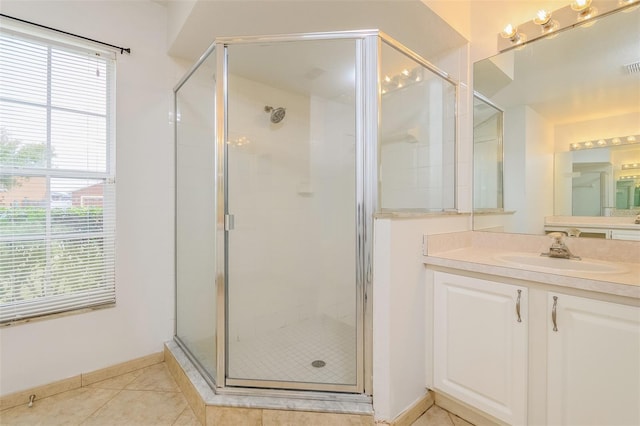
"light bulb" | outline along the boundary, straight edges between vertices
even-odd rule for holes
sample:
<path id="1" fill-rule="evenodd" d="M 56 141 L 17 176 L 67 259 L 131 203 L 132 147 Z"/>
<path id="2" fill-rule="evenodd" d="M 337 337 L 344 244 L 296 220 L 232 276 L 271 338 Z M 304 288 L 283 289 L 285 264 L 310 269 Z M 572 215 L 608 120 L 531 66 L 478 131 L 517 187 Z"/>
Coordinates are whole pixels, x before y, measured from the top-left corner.
<path id="1" fill-rule="evenodd" d="M 597 144 L 600 146 L 602 146 L 606 145 L 606 141 L 603 139 L 599 139 L 601 140 L 598 140 Z"/>
<path id="2" fill-rule="evenodd" d="M 517 32 L 517 30 L 512 24 L 508 24 L 503 30 L 500 35 L 504 38 L 511 38 L 515 36 Z"/>
<path id="3" fill-rule="evenodd" d="M 538 25 L 544 25 L 548 23 L 551 18 L 551 13 L 543 9 L 541 9 L 536 13 L 536 17 L 533 20 L 534 23 Z"/>
<path id="4" fill-rule="evenodd" d="M 612 139 L 611 142 L 614 145 L 619 145 L 621 142 L 620 138 L 616 137 Z"/>
<path id="5" fill-rule="evenodd" d="M 591 1 L 592 0 L 574 0 L 571 4 L 571 8 L 576 11 L 582 11 L 590 7 Z"/>
<path id="6" fill-rule="evenodd" d="M 636 141 L 636 140 L 635 136 L 631 135 L 626 138 L 626 139 L 628 143 L 632 143 Z"/>

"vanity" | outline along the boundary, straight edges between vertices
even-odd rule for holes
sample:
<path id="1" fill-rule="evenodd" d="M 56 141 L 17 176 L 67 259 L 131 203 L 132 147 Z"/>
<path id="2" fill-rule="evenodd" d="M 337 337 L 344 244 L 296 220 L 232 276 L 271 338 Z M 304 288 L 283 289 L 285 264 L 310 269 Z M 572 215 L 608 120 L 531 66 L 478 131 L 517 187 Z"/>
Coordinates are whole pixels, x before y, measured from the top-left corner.
<path id="1" fill-rule="evenodd" d="M 544 236 L 519 235 L 468 231 L 459 233 L 425 236 L 424 254 L 427 276 L 427 329 L 432 331 L 426 351 L 434 356 L 428 362 L 427 387 L 435 391 L 437 404 L 475 423 L 533 425 L 640 424 L 640 275 L 640 252 L 637 242 L 568 238 L 566 244 L 583 260 L 553 259 L 538 255 L 549 250 L 551 239 Z"/>
<path id="2" fill-rule="evenodd" d="M 551 216 L 545 217 L 544 228 L 546 233 L 553 232 L 562 232 L 568 235 L 577 234 L 582 237 L 586 237 L 612 239 L 640 241 L 640 224 L 635 224 L 634 221 L 635 216 L 608 217 L 568 216 Z"/>

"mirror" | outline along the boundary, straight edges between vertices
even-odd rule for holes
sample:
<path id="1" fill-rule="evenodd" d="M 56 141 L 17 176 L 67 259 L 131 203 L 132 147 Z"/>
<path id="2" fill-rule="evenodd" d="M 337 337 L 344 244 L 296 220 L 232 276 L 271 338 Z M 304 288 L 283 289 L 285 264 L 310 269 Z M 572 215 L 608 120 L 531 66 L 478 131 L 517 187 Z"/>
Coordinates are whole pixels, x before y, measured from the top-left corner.
<path id="1" fill-rule="evenodd" d="M 474 181 L 474 229 L 534 234 L 543 234 L 549 223 L 560 217 L 580 222 L 592 217 L 606 226 L 606 221 L 624 220 L 632 224 L 640 205 L 640 7 L 634 6 L 600 17 L 594 22 L 568 29 L 478 62 L 474 63 L 474 90 L 503 112 L 504 186 L 504 204 L 502 209 L 487 212 L 481 188 Z M 482 119 L 482 106 L 476 110 L 474 101 L 474 178 L 483 179 L 483 170 L 500 168 L 499 158 L 488 156 L 480 148 L 484 135 L 476 134 L 475 127 Z"/>

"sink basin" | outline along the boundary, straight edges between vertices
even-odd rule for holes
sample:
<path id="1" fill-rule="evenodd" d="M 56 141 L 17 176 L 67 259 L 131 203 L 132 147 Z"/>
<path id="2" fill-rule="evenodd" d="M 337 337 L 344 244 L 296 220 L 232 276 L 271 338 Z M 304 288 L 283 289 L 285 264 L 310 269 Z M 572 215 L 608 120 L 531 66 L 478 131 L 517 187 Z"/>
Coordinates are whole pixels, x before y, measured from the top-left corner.
<path id="1" fill-rule="evenodd" d="M 553 258 L 532 254 L 505 254 L 496 256 L 496 260 L 508 263 L 522 267 L 528 267 L 543 268 L 549 270 L 554 270 L 560 272 L 600 273 L 623 273 L 628 271 L 626 267 L 613 263 L 600 261 Z"/>

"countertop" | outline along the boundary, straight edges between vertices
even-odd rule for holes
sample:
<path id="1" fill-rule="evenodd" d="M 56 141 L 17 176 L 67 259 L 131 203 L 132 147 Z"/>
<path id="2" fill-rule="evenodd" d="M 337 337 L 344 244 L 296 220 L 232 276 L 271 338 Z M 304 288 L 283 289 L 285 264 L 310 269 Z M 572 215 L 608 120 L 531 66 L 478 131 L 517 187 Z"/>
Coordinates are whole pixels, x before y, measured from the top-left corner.
<path id="1" fill-rule="evenodd" d="M 499 259 L 500 256 L 517 254 L 528 255 L 537 254 L 541 252 L 534 249 L 537 237 L 533 236 L 493 233 L 480 233 L 468 231 L 461 233 L 434 235 L 426 236 L 425 250 L 423 259 L 425 264 L 454 269 L 542 283 L 552 285 L 598 292 L 640 299 L 640 263 L 634 258 L 624 257 L 622 262 L 583 256 L 581 262 L 612 263 L 623 268 L 624 272 L 611 273 L 571 271 L 565 271 L 537 266 L 521 266 Z M 640 249 L 640 244 L 625 241 L 608 243 L 613 247 L 619 246 L 623 250 Z M 516 244 L 519 238 L 524 238 L 526 242 L 521 245 Z M 546 245 L 548 238 L 544 237 L 543 241 Z M 514 250 L 514 245 L 520 247 Z"/>
<path id="2" fill-rule="evenodd" d="M 611 217 L 600 217 L 570 216 L 552 216 L 545 218 L 545 226 L 554 227 L 574 227 L 579 229 L 584 228 L 612 229 L 625 230 L 636 230 L 640 231 L 640 224 L 634 224 L 635 216 Z"/>

